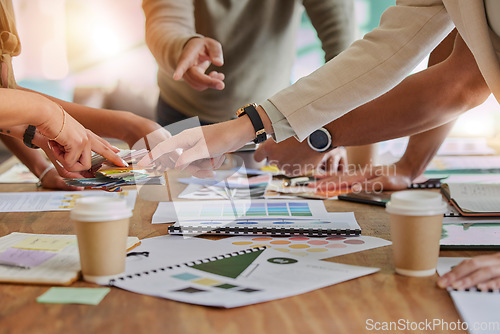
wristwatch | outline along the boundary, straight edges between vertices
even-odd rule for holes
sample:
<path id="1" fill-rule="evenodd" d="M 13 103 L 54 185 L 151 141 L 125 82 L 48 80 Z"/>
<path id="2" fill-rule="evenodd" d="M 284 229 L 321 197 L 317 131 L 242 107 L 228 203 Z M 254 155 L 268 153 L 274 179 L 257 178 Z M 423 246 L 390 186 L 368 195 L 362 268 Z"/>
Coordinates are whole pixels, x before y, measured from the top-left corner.
<path id="1" fill-rule="evenodd" d="M 266 134 L 262 120 L 257 110 L 257 104 L 253 103 L 240 108 L 236 113 L 237 117 L 240 117 L 247 114 L 254 128 L 256 138 L 252 141 L 257 144 L 263 142 L 267 139 L 267 134 Z"/>
<path id="2" fill-rule="evenodd" d="M 319 129 L 310 134 L 308 138 L 308 143 L 311 148 L 315 151 L 320 152 L 325 152 L 335 148 L 335 147 L 332 146 L 332 139 L 330 134 L 328 130 L 323 127 Z"/>
<path id="3" fill-rule="evenodd" d="M 40 148 L 38 147 L 32 143 L 32 141 L 35 135 L 36 129 L 37 128 L 33 125 L 28 125 L 28 126 L 24 133 L 23 138 L 23 143 L 29 148 L 36 149 Z"/>

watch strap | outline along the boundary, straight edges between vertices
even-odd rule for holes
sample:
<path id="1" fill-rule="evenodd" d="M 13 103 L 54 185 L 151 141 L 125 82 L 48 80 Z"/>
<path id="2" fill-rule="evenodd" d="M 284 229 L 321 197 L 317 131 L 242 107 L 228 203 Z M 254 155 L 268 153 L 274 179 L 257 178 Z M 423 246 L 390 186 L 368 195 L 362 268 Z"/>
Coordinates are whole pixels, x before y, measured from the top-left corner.
<path id="1" fill-rule="evenodd" d="M 240 117 L 246 114 L 249 118 L 252 124 L 255 131 L 255 139 L 252 141 L 255 143 L 259 143 L 263 142 L 267 139 L 267 135 L 261 118 L 257 110 L 257 105 L 254 103 L 245 106 L 239 109 L 236 116 Z"/>
<path id="2" fill-rule="evenodd" d="M 37 128 L 33 125 L 28 125 L 28 126 L 24 133 L 23 138 L 23 143 L 29 148 L 36 149 L 40 147 L 38 147 L 32 143 L 33 140 L 35 135 L 36 129 Z"/>

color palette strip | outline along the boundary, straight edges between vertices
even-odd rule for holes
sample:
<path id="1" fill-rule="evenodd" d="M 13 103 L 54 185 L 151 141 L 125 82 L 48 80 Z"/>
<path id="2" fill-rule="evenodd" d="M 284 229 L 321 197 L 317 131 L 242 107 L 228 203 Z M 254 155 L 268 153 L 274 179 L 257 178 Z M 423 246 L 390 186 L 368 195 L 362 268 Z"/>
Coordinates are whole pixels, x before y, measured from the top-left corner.
<path id="1" fill-rule="evenodd" d="M 313 215 L 308 203 L 304 202 L 256 202 L 240 203 L 237 202 L 233 203 L 204 203 L 198 211 L 192 207 L 188 208 L 181 208 L 178 213 L 179 217 L 190 218 L 231 217 L 237 216 L 240 217 L 275 217 L 279 216 L 284 217 L 309 217 Z"/>

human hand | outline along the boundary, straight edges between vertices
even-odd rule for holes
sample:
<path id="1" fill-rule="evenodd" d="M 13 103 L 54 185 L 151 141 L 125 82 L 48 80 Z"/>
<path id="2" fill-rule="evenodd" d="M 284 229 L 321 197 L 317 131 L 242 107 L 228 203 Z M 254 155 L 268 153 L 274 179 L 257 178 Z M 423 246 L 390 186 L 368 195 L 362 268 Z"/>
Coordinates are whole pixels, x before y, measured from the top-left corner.
<path id="1" fill-rule="evenodd" d="M 81 178 L 81 175 L 76 173 L 70 173 L 64 170 L 63 171 L 64 177 L 61 176 L 56 168 L 53 168 L 46 173 L 40 180 L 41 186 L 45 189 L 51 189 L 69 191 L 76 191 L 83 190 L 83 187 L 78 187 L 66 184 L 64 178 Z"/>
<path id="2" fill-rule="evenodd" d="M 118 166 L 126 166 L 122 159 L 116 154 L 119 150 L 89 130 L 85 128 L 72 117 L 63 110 L 63 118 L 62 125 L 59 130 L 55 130 L 53 125 L 46 122 L 37 128 L 43 136 L 39 136 L 35 135 L 33 142 L 38 146 L 42 147 L 49 137 L 54 140 L 48 139 L 48 144 L 56 160 L 68 171 L 81 171 L 91 169 L 91 150 L 99 154 Z M 56 124 L 61 124 L 61 122 L 53 122 Z"/>
<path id="3" fill-rule="evenodd" d="M 63 179 L 83 178 L 95 177 L 93 170 L 87 170 L 80 172 L 71 172 L 66 170 L 62 165 L 57 163 L 57 160 L 48 144 L 48 141 L 45 141 L 45 143 L 41 143 L 40 147 L 45 153 L 49 160 L 51 161 L 54 168 L 50 170 L 44 175 L 41 176 L 40 182 L 42 187 L 48 189 L 66 190 L 71 191 L 82 190 L 85 188 L 81 187 L 71 186 L 65 183 Z"/>
<path id="4" fill-rule="evenodd" d="M 167 166 L 175 159 L 174 168 L 178 169 L 185 170 L 198 177 L 208 177 L 213 176 L 213 169 L 219 168 L 222 164 L 224 160 L 224 153 L 233 151 L 239 148 L 252 139 L 253 131 L 247 127 L 252 127 L 250 121 L 243 118 L 239 118 L 234 120 L 206 126 L 188 129 L 175 136 L 160 143 L 153 148 L 150 153 L 138 162 L 137 167 L 144 167 L 153 163 L 157 166 Z M 173 157 L 170 154 L 178 149 L 179 157 Z"/>
<path id="5" fill-rule="evenodd" d="M 500 253 L 497 253 L 489 255 L 477 256 L 463 261 L 449 272 L 438 278 L 437 283 L 439 287 L 444 288 L 451 287 L 460 290 L 470 288 L 476 286 L 479 290 L 486 291 L 490 289 L 495 290 L 500 289 Z"/>
<path id="6" fill-rule="evenodd" d="M 332 150 L 327 153 L 318 152 L 311 149 L 306 141 L 299 142 L 294 138 L 290 138 L 279 143 L 277 143 L 270 139 L 259 145 L 253 158 L 257 161 L 261 161 L 267 158 L 269 163 L 277 166 L 289 176 L 295 176 L 306 175 L 319 170 L 323 172 L 335 172 L 342 168 L 345 164 L 346 160 L 345 149 L 339 148 Z"/>
<path id="7" fill-rule="evenodd" d="M 186 44 L 181 54 L 173 76 L 174 81 L 182 79 L 194 89 L 201 91 L 211 88 L 221 90 L 225 87 L 224 80 L 224 74 L 216 71 L 205 73 L 210 65 L 223 66 L 223 56 L 222 47 L 218 41 L 207 37 L 196 37 L 189 40 Z"/>
<path id="8" fill-rule="evenodd" d="M 124 128 L 123 135 L 120 139 L 126 142 L 131 149 L 145 148 L 149 149 L 155 146 L 160 142 L 169 138 L 172 137 L 171 133 L 159 124 L 149 119 L 127 112 L 123 112 L 126 126 Z"/>
<path id="9" fill-rule="evenodd" d="M 413 179 L 413 171 L 410 167 L 398 162 L 394 164 L 381 166 L 369 166 L 356 170 L 347 169 L 340 173 L 318 175 L 318 180 L 308 185 L 320 191 L 334 191 L 340 189 L 350 188 L 354 191 L 363 191 L 376 192 L 390 190 L 399 190 L 406 189 L 411 183 Z"/>

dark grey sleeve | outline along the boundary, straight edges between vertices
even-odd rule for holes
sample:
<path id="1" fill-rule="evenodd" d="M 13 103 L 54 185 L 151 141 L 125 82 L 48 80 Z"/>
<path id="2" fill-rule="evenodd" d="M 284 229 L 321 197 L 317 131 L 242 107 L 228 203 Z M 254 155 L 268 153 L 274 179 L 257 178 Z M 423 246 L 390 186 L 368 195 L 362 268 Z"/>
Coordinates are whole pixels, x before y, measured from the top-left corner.
<path id="1" fill-rule="evenodd" d="M 337 55 L 349 46 L 354 40 L 356 34 L 356 30 L 354 12 L 354 0 L 303 0 L 303 4 L 308 15 L 313 25 L 322 44 L 322 48 L 325 52 L 325 61 L 328 61 Z"/>

